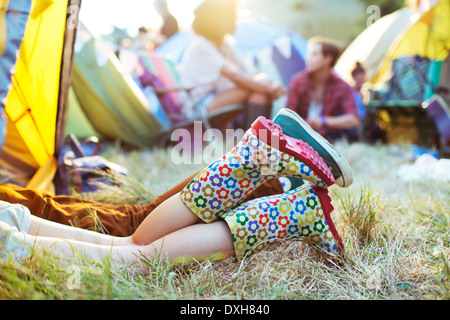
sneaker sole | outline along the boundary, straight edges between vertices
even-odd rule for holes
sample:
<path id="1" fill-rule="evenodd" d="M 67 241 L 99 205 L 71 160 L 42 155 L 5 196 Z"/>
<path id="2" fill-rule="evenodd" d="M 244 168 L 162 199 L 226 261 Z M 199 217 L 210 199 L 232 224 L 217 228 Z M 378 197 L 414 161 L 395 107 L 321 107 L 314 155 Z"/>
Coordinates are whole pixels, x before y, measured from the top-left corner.
<path id="1" fill-rule="evenodd" d="M 318 177 L 324 181 L 327 186 L 330 186 L 336 182 L 328 166 L 316 151 L 309 145 L 305 142 L 288 136 L 284 134 L 280 126 L 276 124 L 264 117 L 259 116 L 251 126 L 252 133 L 258 137 L 262 141 L 275 148 L 292 156 L 301 161 L 316 173 Z"/>
<path id="2" fill-rule="evenodd" d="M 327 157 L 321 156 L 332 172 L 336 170 L 341 172 L 334 174 L 336 184 L 341 187 L 347 187 L 353 183 L 353 173 L 348 163 L 326 140 L 316 132 L 295 112 L 289 109 L 284 108 L 276 115 L 275 119 L 285 117 L 292 121 L 297 125 L 295 129 L 295 133 L 302 132 L 311 140 L 317 142 L 319 151 L 322 149 L 332 158 L 327 160 Z M 295 135 L 289 132 L 288 134 Z M 307 138 L 302 140 L 308 140 Z"/>

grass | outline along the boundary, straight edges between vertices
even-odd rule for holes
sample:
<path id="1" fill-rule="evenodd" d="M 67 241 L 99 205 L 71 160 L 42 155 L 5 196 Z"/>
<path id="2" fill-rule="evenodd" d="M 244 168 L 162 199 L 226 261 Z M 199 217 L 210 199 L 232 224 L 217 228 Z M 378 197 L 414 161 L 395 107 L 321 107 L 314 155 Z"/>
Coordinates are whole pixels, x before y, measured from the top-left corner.
<path id="1" fill-rule="evenodd" d="M 335 145 L 353 167 L 354 183 L 346 190 L 333 185 L 330 193 L 335 209 L 332 216 L 346 248 L 346 254 L 339 267 L 325 265 L 320 255 L 309 246 L 301 242 L 287 241 L 239 262 L 231 258 L 221 261 L 193 261 L 182 264 L 161 259 L 143 260 L 150 272 L 146 275 L 114 270 L 109 260 L 96 265 L 87 260 L 57 259 L 50 252 L 34 253 L 20 267 L 9 262 L 0 265 L 0 299 L 37 299 L 41 300 L 68 299 L 98 300 L 105 299 L 165 299 L 252 299 L 310 300 L 314 299 L 363 300 L 437 300 L 450 298 L 450 233 L 450 187 L 447 183 L 423 179 L 418 182 L 404 182 L 396 173 L 398 166 L 407 161 L 395 152 L 392 146 L 339 143 Z M 161 149 L 125 152 L 117 146 L 111 146 L 102 151 L 104 157 L 129 169 L 128 177 L 118 177 L 118 186 L 105 185 L 96 193 L 82 196 L 90 199 L 112 203 L 143 203 L 164 192 L 181 180 L 202 168 L 203 164 L 172 166 L 169 161 L 170 150 Z"/>

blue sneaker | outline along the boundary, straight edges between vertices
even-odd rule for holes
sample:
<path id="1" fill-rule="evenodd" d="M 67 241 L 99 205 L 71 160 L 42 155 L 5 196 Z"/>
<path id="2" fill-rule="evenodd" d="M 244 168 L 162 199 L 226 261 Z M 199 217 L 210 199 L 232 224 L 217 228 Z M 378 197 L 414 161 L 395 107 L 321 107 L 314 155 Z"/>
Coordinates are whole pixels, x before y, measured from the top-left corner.
<path id="1" fill-rule="evenodd" d="M 347 162 L 328 141 L 308 125 L 296 112 L 286 108 L 282 108 L 272 121 L 282 128 L 283 133 L 296 139 L 302 140 L 311 146 L 323 159 L 330 169 L 334 177 L 336 184 L 341 187 L 347 187 L 352 184 L 353 180 L 352 170 Z"/>

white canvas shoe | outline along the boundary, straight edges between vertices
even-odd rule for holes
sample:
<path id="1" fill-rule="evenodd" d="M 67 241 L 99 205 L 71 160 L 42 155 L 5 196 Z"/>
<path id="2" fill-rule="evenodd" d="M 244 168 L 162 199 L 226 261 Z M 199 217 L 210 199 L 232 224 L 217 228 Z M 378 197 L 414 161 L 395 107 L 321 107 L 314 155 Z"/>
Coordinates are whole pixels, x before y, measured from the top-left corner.
<path id="1" fill-rule="evenodd" d="M 28 232 L 31 221 L 31 214 L 28 208 L 19 204 L 13 204 L 0 200 L 0 254 L 1 252 L 0 260 L 6 261 L 9 259 L 16 262 L 24 260 L 30 251 L 30 246 L 28 245 L 27 238 L 29 237 Z"/>

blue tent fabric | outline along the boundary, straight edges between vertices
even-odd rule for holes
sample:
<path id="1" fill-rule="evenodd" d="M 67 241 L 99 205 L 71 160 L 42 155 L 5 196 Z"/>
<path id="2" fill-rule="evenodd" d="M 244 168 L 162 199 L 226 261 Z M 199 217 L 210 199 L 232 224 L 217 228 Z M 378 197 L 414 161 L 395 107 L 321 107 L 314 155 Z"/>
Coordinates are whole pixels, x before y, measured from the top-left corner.
<path id="1" fill-rule="evenodd" d="M 6 36 L 6 41 L 3 52 L 0 52 L 0 146 L 2 146 L 4 139 L 6 122 L 3 114 L 6 103 L 5 99 L 11 86 L 11 78 L 13 74 L 15 65 L 17 58 L 17 54 L 23 39 L 26 25 L 30 12 L 31 6 L 31 0 L 15 0 L 9 2 L 9 6 L 6 10 L 5 20 L 6 24 Z"/>
<path id="2" fill-rule="evenodd" d="M 297 34 L 291 30 L 282 26 L 277 25 L 265 20 L 259 19 L 245 20 L 240 22 L 234 36 L 237 48 L 244 53 L 255 53 L 259 50 L 266 47 L 272 47 L 272 59 L 278 70 L 281 82 L 287 86 L 295 73 L 305 68 L 305 58 L 307 47 L 307 39 Z M 290 45 L 290 57 L 287 57 L 281 53 L 276 44 L 277 41 L 283 37 L 288 37 Z"/>
<path id="3" fill-rule="evenodd" d="M 156 51 L 162 55 L 166 56 L 171 59 L 173 63 L 177 64 L 181 63 L 183 55 L 191 40 L 193 36 L 192 32 L 186 31 L 180 31 L 175 34 L 168 39 L 161 45 L 156 48 Z"/>
<path id="4" fill-rule="evenodd" d="M 284 58 L 278 49 L 274 48 L 273 59 L 279 70 L 281 78 L 283 84 L 287 86 L 291 80 L 294 74 L 301 70 L 305 69 L 305 62 L 303 58 L 298 51 L 292 50 L 291 58 L 287 59 Z"/>
<path id="5" fill-rule="evenodd" d="M 7 10 L 5 18 L 6 22 L 6 45 L 0 57 L 0 105 L 3 109 L 5 107 L 4 100 L 10 88 L 12 74 L 17 58 L 17 53 L 22 42 L 31 6 L 31 0 L 14 0 L 16 1 L 11 1 Z"/>
<path id="6" fill-rule="evenodd" d="M 297 72 L 302 70 L 305 66 L 305 59 L 307 44 L 307 39 L 287 28 L 283 27 L 262 19 L 246 19 L 239 21 L 234 36 L 236 43 L 236 47 L 244 54 L 253 54 L 256 67 L 261 63 L 258 58 L 258 51 L 272 47 L 272 62 L 279 75 L 279 79 L 283 85 L 287 86 L 292 76 Z M 169 56 L 175 64 L 180 63 L 192 36 L 192 32 L 182 31 L 173 36 L 156 49 L 160 53 Z M 289 57 L 282 53 L 277 45 L 277 41 L 283 37 L 289 39 L 290 47 L 290 53 Z"/>
<path id="7" fill-rule="evenodd" d="M 234 36 L 238 44 L 238 46 L 243 52 L 252 51 L 256 49 L 271 45 L 279 38 L 283 36 L 289 36 L 295 49 L 299 51 L 303 57 L 306 53 L 307 39 L 285 27 L 275 24 L 263 19 L 246 19 L 239 22 Z"/>

